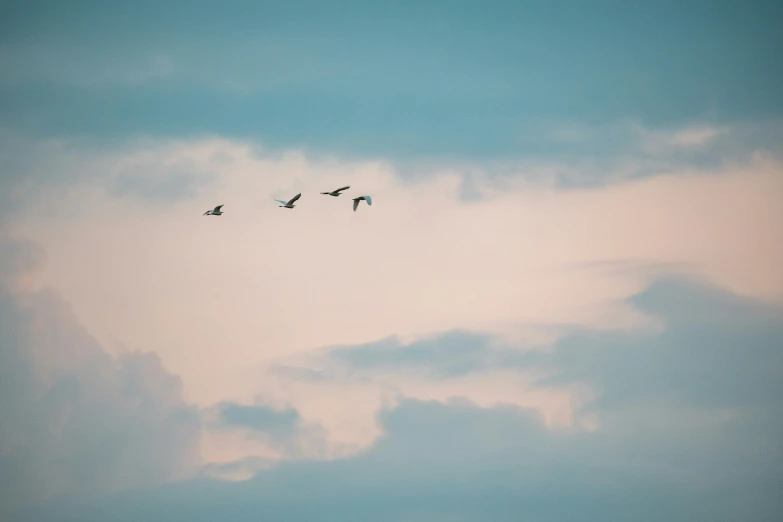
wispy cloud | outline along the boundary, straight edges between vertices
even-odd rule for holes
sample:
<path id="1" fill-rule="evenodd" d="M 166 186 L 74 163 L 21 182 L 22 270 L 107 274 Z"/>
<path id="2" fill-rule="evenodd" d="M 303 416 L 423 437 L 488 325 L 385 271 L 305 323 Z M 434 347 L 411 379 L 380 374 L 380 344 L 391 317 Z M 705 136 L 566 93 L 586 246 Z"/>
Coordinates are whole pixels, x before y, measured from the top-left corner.
<path id="1" fill-rule="evenodd" d="M 651 152 L 658 152 L 662 149 L 677 149 L 699 147 L 704 146 L 719 136 L 728 133 L 729 129 L 711 127 L 709 126 L 696 126 L 691 128 L 679 129 L 668 133 L 660 131 L 649 132 L 644 129 L 639 129 L 642 139 L 642 147 Z"/>

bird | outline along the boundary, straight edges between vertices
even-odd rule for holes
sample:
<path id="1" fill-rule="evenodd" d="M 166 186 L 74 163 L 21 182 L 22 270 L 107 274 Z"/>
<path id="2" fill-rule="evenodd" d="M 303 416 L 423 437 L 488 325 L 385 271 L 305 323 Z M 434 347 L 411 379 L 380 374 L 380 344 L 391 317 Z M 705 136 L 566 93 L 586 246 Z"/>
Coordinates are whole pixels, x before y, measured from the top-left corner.
<path id="1" fill-rule="evenodd" d="M 341 195 L 341 192 L 350 188 L 350 186 L 344 186 L 346 187 L 339 188 L 330 192 L 321 192 L 322 195 L 328 195 L 336 197 Z"/>
<path id="2" fill-rule="evenodd" d="M 219 216 L 223 214 L 221 210 L 221 208 L 225 205 L 219 205 L 214 208 L 214 209 L 206 211 L 203 215 L 214 215 Z"/>
<path id="3" fill-rule="evenodd" d="M 299 193 L 290 200 L 288 202 L 281 200 L 274 200 L 280 203 L 282 203 L 281 208 L 289 208 L 291 209 L 295 207 L 294 203 L 301 197 L 301 193 Z"/>
<path id="4" fill-rule="evenodd" d="M 366 201 L 368 205 L 372 205 L 372 200 L 370 196 L 359 196 L 361 197 L 353 198 L 353 208 L 354 212 L 356 211 L 360 201 L 365 200 Z"/>

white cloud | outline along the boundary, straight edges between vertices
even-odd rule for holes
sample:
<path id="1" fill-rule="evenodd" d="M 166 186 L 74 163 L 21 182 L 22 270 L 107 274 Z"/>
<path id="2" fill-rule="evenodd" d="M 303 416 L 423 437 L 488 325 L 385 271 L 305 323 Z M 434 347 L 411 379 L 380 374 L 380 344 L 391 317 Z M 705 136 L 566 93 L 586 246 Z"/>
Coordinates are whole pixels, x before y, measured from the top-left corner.
<path id="1" fill-rule="evenodd" d="M 696 148 L 706 145 L 719 136 L 730 133 L 730 129 L 703 125 L 698 125 L 668 132 L 664 131 L 651 131 L 639 126 L 637 131 L 641 138 L 643 149 L 652 152 L 657 152 L 663 149 L 690 148 Z"/>
<path id="2" fill-rule="evenodd" d="M 540 137 L 545 141 L 549 140 L 569 144 L 604 142 L 630 146 L 644 151 L 662 153 L 668 149 L 677 148 L 693 148 L 705 145 L 716 138 L 731 132 L 731 128 L 702 124 L 693 124 L 679 128 L 662 130 L 658 129 L 652 129 L 632 120 L 628 120 L 604 125 L 590 125 L 582 123 L 570 123 L 546 124 L 538 123 L 526 132 L 533 135 L 533 129 L 537 129 Z"/>
<path id="3" fill-rule="evenodd" d="M 164 177 L 172 164 L 210 173 L 212 182 L 194 187 L 196 198 L 163 204 L 142 199 L 109 197 L 100 185 L 82 182 L 55 193 L 42 189 L 12 227 L 44 245 L 52 262 L 41 280 L 62 290 L 91 331 L 108 344 L 118 338 L 131 347 L 155 346 L 167 367 L 183 377 L 186 397 L 204 406 L 223 400 L 250 401 L 257 392 L 301 410 L 305 420 L 319 422 L 329 430 L 336 453 L 367 445 L 377 435 L 373 415 L 387 392 L 376 382 L 320 388 L 270 380 L 263 369 L 323 346 L 365 343 L 394 334 L 406 340 L 456 328 L 483 331 L 530 343 L 552 342 L 563 323 L 599 330 L 655 329 L 661 325 L 631 307 L 626 300 L 652 280 L 649 265 L 701 276 L 713 284 L 747 296 L 779 301 L 783 295 L 781 229 L 783 222 L 781 164 L 761 159 L 750 165 L 713 172 L 679 171 L 608 187 L 560 191 L 515 177 L 496 182 L 478 174 L 474 179 L 482 201 L 461 202 L 459 173 L 452 170 L 426 179 L 403 182 L 389 165 L 379 162 L 312 161 L 298 152 L 267 156 L 244 143 L 219 140 L 129 146 L 124 151 L 72 157 L 68 167 L 123 172 L 127 177 L 155 163 Z M 568 419 L 567 400 L 530 396 L 523 386 L 493 389 L 493 379 L 471 379 L 440 385 L 394 379 L 399 391 L 418 397 L 442 397 L 458 392 L 486 404 L 499 401 L 538 406 L 550 418 Z M 294 211 L 279 209 L 272 200 L 299 193 L 304 194 Z M 372 194 L 374 205 L 351 212 L 351 194 Z M 350 193 L 335 199 L 317 193 L 348 184 Z M 224 217 L 202 217 L 203 210 L 225 203 Z M 624 269 L 605 270 L 606 263 L 630 262 Z"/>

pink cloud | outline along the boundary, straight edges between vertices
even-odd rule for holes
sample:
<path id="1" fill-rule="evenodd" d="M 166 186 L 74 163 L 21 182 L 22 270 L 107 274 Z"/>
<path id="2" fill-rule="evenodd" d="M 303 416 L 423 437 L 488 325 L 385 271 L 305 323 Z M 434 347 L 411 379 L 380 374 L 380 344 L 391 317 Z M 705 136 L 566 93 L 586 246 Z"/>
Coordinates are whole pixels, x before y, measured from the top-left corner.
<path id="1" fill-rule="evenodd" d="M 61 290 L 99 340 L 121 339 L 130 346 L 155 346 L 166 366 L 182 376 L 187 398 L 205 406 L 223 400 L 249 401 L 261 390 L 301 410 L 304 417 L 328 426 L 337 445 L 365 445 L 375 436 L 373 414 L 384 397 L 376 382 L 355 389 L 319 387 L 319 392 L 288 383 L 263 387 L 263 368 L 324 346 L 369 342 L 394 334 L 408 340 L 456 328 L 485 331 L 527 343 L 551 342 L 557 335 L 556 325 L 567 324 L 605 330 L 659 328 L 657 322 L 629 306 L 627 299 L 644 288 L 655 275 L 644 267 L 655 266 L 697 276 L 739 294 L 778 302 L 783 296 L 781 232 L 783 181 L 781 164 L 760 158 L 751 164 L 714 171 L 678 171 L 601 188 L 561 190 L 515 178 L 500 183 L 478 174 L 475 179 L 481 201 L 463 202 L 459 197 L 461 180 L 453 168 L 426 179 L 404 182 L 384 162 L 311 161 L 299 152 L 267 157 L 246 144 L 219 140 L 132 146 L 116 155 L 84 156 L 85 168 L 132 172 L 135 164 L 190 165 L 215 173 L 215 182 L 200 187 L 197 199 L 164 205 L 131 198 L 112 199 L 97 185 L 77 184 L 69 190 L 42 194 L 13 228 L 44 245 L 52 261 L 41 279 Z M 528 392 L 488 394 L 492 381 L 453 383 L 440 391 L 425 383 L 398 381 L 407 394 L 440 398 L 458 389 L 468 397 L 532 405 Z M 334 199 L 318 193 L 345 184 L 352 185 L 351 194 L 372 194 L 374 205 L 352 212 L 350 194 Z M 547 416 L 568 419 L 566 404 L 541 397 L 534 401 Z M 295 211 L 281 210 L 271 199 L 304 193 Z M 225 203 L 221 218 L 201 217 L 204 210 Z M 622 270 L 600 268 L 616 261 L 631 263 Z M 341 411 L 361 416 L 351 428 Z"/>

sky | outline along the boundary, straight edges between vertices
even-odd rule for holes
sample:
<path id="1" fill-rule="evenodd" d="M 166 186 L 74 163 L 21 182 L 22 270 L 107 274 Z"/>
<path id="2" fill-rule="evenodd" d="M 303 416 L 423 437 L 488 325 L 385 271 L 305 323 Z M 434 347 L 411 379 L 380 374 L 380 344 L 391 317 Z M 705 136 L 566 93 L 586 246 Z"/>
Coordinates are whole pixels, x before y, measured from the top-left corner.
<path id="1" fill-rule="evenodd" d="M 17 521 L 448 521 L 770 521 L 783 513 L 783 271 L 783 66 L 783 5 L 773 1 L 587 2 L 347 1 L 6 1 L 0 4 L 0 476 L 0 520 Z M 275 201 L 301 194 L 295 210 L 280 209 Z M 352 187 L 338 198 L 319 194 L 346 185 Z M 354 213 L 351 198 L 372 195 Z M 202 216 L 221 203 L 223 216 Z"/>

